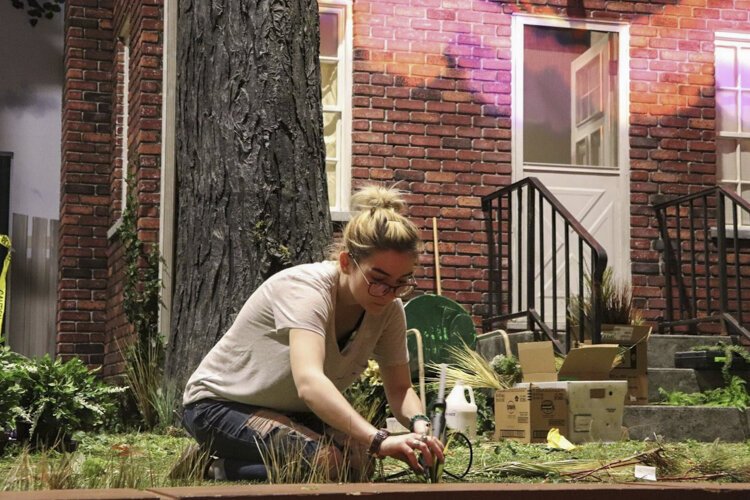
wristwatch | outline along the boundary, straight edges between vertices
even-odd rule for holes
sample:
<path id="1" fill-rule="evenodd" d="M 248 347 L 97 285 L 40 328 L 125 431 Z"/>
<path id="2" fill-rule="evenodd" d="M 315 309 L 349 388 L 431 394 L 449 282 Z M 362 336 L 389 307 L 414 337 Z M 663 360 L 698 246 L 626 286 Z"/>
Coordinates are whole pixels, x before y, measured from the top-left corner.
<path id="1" fill-rule="evenodd" d="M 372 440 L 368 449 L 368 454 L 374 457 L 379 457 L 379 451 L 383 442 L 390 434 L 387 430 L 383 429 L 379 429 L 376 433 Z"/>

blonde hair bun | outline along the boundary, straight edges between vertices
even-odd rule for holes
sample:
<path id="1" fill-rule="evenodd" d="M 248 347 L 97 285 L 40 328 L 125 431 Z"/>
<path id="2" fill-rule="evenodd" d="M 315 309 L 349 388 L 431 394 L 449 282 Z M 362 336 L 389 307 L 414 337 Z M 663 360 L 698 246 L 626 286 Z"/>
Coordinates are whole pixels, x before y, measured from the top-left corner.
<path id="1" fill-rule="evenodd" d="M 377 251 L 392 250 L 411 253 L 416 255 L 422 251 L 422 243 L 419 236 L 419 229 L 403 214 L 406 210 L 406 203 L 401 194 L 398 190 L 375 185 L 370 185 L 360 189 L 351 196 L 351 208 L 356 212 L 343 230 L 342 241 L 336 247 L 336 254 L 341 251 L 345 251 L 357 258 L 365 258 Z"/>
<path id="2" fill-rule="evenodd" d="M 352 195 L 351 200 L 352 208 L 357 211 L 370 211 L 378 209 L 390 209 L 402 214 L 406 207 L 406 204 L 402 197 L 400 192 L 396 190 L 374 185 L 370 185 L 362 188 Z"/>

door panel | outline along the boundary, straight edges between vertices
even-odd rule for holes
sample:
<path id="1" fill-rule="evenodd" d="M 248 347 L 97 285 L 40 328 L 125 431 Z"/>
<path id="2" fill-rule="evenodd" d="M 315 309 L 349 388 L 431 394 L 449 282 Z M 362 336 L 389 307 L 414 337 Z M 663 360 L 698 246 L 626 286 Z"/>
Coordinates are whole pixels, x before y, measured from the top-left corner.
<path id="1" fill-rule="evenodd" d="M 630 280 L 630 227 L 627 153 L 617 148 L 625 145 L 621 135 L 627 132 L 627 96 L 620 96 L 620 89 L 627 89 L 627 28 L 614 28 L 593 23 L 519 16 L 514 22 L 515 96 L 514 124 L 517 139 L 514 143 L 514 172 L 516 180 L 531 176 L 537 177 L 605 249 L 616 279 Z M 543 264 L 537 278 L 543 273 L 545 293 L 545 315 L 550 317 L 552 276 L 557 275 L 558 296 L 564 302 L 564 268 L 566 256 L 561 242 L 554 252 L 545 249 Z M 569 249 L 568 256 L 571 268 L 576 270 L 570 284 L 574 295 L 578 290 L 577 273 L 579 256 L 576 248 Z M 565 317 L 565 304 L 557 303 L 558 321 Z M 563 227 L 556 227 L 558 242 L 564 241 Z M 553 270 L 553 253 L 556 255 L 557 269 Z M 551 217 L 542 214 L 546 225 Z M 590 255 L 584 255 L 584 260 L 590 264 Z"/>

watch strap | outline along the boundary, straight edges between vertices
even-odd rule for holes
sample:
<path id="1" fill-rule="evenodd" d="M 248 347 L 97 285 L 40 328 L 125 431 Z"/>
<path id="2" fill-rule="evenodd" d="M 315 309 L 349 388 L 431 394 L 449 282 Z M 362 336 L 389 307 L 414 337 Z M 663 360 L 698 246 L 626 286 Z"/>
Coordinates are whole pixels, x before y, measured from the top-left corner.
<path id="1" fill-rule="evenodd" d="M 368 449 L 368 454 L 375 457 L 379 456 L 379 451 L 383 442 L 390 434 L 387 430 L 383 429 L 379 429 L 374 436 L 372 440 Z"/>

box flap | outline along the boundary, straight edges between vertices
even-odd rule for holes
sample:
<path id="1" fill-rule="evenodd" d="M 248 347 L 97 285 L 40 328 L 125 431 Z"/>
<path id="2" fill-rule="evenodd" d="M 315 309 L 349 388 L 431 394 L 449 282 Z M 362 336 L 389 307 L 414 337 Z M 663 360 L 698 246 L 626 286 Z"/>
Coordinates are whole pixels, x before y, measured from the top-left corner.
<path id="1" fill-rule="evenodd" d="M 536 342 L 520 343 L 517 345 L 519 361 L 522 369 L 523 377 L 523 382 L 533 382 L 556 381 L 557 377 L 552 342 L 548 341 Z"/>
<path id="2" fill-rule="evenodd" d="M 642 341 L 646 343 L 652 331 L 652 327 L 645 325 L 624 325 L 602 324 L 602 340 L 607 343 L 628 344 L 636 344 Z"/>
<path id="3" fill-rule="evenodd" d="M 558 375 L 559 380 L 604 380 L 608 379 L 614 361 L 619 351 L 619 346 L 615 344 L 600 344 L 596 345 L 586 345 L 579 348 L 573 349 L 568 353 Z"/>

